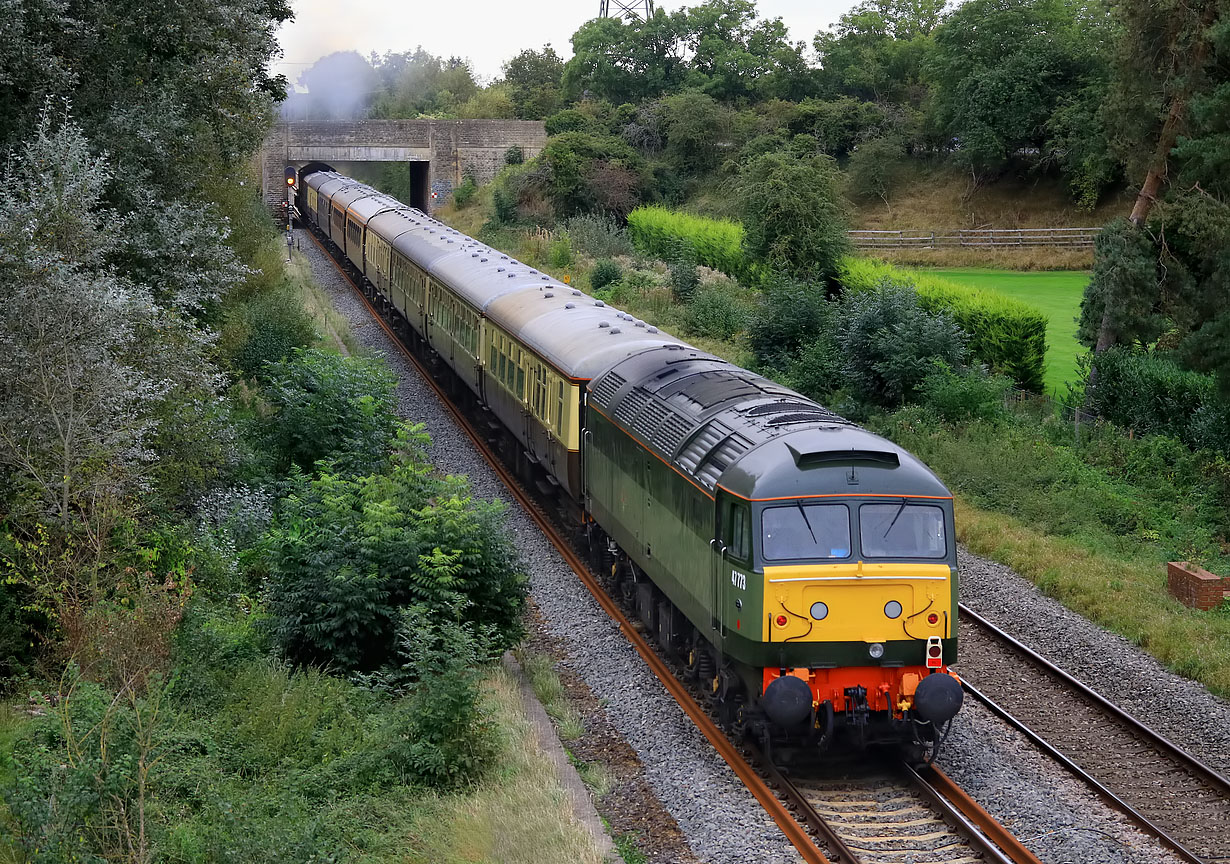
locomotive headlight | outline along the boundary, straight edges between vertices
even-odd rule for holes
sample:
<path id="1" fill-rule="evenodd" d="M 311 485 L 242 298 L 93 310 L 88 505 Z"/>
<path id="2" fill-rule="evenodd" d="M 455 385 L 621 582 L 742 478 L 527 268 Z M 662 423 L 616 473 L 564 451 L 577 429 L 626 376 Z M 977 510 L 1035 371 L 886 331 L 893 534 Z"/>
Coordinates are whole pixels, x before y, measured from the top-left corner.
<path id="1" fill-rule="evenodd" d="M 884 646 L 880 643 L 873 643 L 869 645 L 869 654 L 871 658 L 878 659 L 882 657 L 884 653 Z"/>
<path id="2" fill-rule="evenodd" d="M 894 600 L 887 603 L 884 608 L 885 616 L 891 619 L 896 619 L 902 614 L 902 606 L 899 602 Z"/>
<path id="3" fill-rule="evenodd" d="M 813 603 L 810 609 L 810 613 L 813 618 L 818 621 L 826 618 L 829 611 L 827 605 L 822 602 L 818 601 Z"/>

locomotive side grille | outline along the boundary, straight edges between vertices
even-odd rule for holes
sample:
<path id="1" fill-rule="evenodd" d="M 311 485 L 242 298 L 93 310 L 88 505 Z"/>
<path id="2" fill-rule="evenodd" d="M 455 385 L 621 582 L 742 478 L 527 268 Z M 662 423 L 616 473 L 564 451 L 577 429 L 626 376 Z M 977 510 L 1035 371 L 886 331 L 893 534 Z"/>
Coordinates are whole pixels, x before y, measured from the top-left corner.
<path id="1" fill-rule="evenodd" d="M 750 443 L 737 434 L 732 434 L 723 441 L 717 448 L 712 451 L 702 465 L 697 477 L 706 487 L 713 488 L 721 474 L 743 453 L 750 449 Z"/>
<path id="2" fill-rule="evenodd" d="M 648 441 L 652 439 L 656 431 L 669 415 L 669 410 L 666 406 L 650 397 L 642 391 L 638 391 L 645 397 L 641 409 L 631 423 L 631 429 L 640 435 L 642 439 Z"/>
<path id="3" fill-rule="evenodd" d="M 631 429 L 635 420 L 642 410 L 653 399 L 646 392 L 638 388 L 634 389 L 628 393 L 615 409 L 614 416 L 615 420 Z"/>
<path id="4" fill-rule="evenodd" d="M 713 421 L 708 424 L 699 432 L 679 455 L 677 461 L 681 467 L 693 474 L 701 462 L 715 446 L 731 432 L 730 428 L 717 421 Z"/>
<path id="5" fill-rule="evenodd" d="M 675 412 L 670 412 L 663 420 L 653 434 L 652 443 L 669 456 L 673 455 L 675 451 L 691 431 L 694 424 Z"/>
<path id="6" fill-rule="evenodd" d="M 626 382 L 625 378 L 614 372 L 610 372 L 593 385 L 591 392 L 592 398 L 599 404 L 605 406 L 610 404 L 618 391 Z"/>

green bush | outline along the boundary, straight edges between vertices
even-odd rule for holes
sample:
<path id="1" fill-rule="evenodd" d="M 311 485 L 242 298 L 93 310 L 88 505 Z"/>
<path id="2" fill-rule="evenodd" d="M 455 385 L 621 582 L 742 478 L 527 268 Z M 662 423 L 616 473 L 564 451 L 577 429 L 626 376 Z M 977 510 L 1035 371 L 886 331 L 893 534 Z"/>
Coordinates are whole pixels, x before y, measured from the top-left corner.
<path id="1" fill-rule="evenodd" d="M 720 282 L 702 285 L 688 301 L 686 313 L 687 325 L 692 332 L 710 338 L 729 341 L 746 330 L 754 308 L 751 298 L 734 282 Z"/>
<path id="2" fill-rule="evenodd" d="M 1021 302 L 992 292 L 969 288 L 936 277 L 904 270 L 884 262 L 861 258 L 844 258 L 837 278 L 846 291 L 855 293 L 876 290 L 887 281 L 893 284 L 913 286 L 920 302 L 928 312 L 949 314 L 966 333 L 971 355 L 994 370 L 1010 376 L 1019 387 L 1036 392 L 1042 392 L 1045 363 L 1047 318 L 1044 313 Z"/>
<path id="3" fill-rule="evenodd" d="M 673 296 L 677 302 L 686 304 L 692 297 L 699 285 L 700 279 L 694 254 L 688 245 L 680 243 L 675 249 L 668 261 L 668 268 L 669 280 Z"/>
<path id="4" fill-rule="evenodd" d="M 979 367 L 970 368 L 962 372 L 955 372 L 945 364 L 937 363 L 935 370 L 924 378 L 918 389 L 922 403 L 933 408 L 940 417 L 951 422 L 962 422 L 972 420 L 994 420 L 1006 415 L 1004 400 L 1012 385 L 1012 381 L 1005 376 L 994 374 L 989 375 Z"/>
<path id="5" fill-rule="evenodd" d="M 557 268 L 567 268 L 573 264 L 574 258 L 571 239 L 566 232 L 562 232 L 550 241 L 548 249 L 548 261 L 551 266 Z"/>
<path id="6" fill-rule="evenodd" d="M 520 165 L 524 163 L 525 159 L 523 149 L 518 145 L 513 145 L 506 150 L 504 156 L 504 161 L 506 165 Z"/>
<path id="7" fill-rule="evenodd" d="M 556 136 L 571 132 L 581 132 L 589 130 L 592 122 L 588 116 L 575 109 L 565 109 L 547 118 L 544 123 L 545 129 L 548 136 Z"/>
<path id="8" fill-rule="evenodd" d="M 749 161 L 740 172 L 735 192 L 744 231 L 744 245 L 747 256 L 768 271 L 804 281 L 826 284 L 836 276 L 840 261 L 849 249 L 847 213 L 838 188 L 839 173 L 833 160 L 825 156 L 800 157 L 778 152 L 761 155 Z"/>
<path id="9" fill-rule="evenodd" d="M 223 320 L 217 348 L 222 360 L 242 376 L 251 377 L 263 375 L 269 365 L 285 359 L 297 348 L 310 346 L 318 338 L 314 321 L 304 308 L 298 292 L 287 283 L 272 290 L 257 294 L 229 309 Z"/>
<path id="10" fill-rule="evenodd" d="M 935 314 L 926 311 L 916 293 L 908 289 L 886 284 L 878 290 L 853 295 L 843 303 L 843 319 L 838 338 L 845 361 L 845 372 L 854 395 L 868 402 L 884 405 L 898 405 L 912 398 L 923 380 L 934 371 L 936 360 L 956 368 L 963 363 L 966 353 L 965 335 L 952 318 L 942 312 Z"/>
<path id="11" fill-rule="evenodd" d="M 590 275 L 591 286 L 596 291 L 601 290 L 618 281 L 622 276 L 622 269 L 617 262 L 607 259 L 597 261 Z"/>
<path id="12" fill-rule="evenodd" d="M 1213 376 L 1182 369 L 1174 359 L 1163 354 L 1112 348 L 1096 356 L 1097 384 L 1087 388 L 1090 408 L 1112 423 L 1140 434 L 1161 434 L 1177 438 L 1194 448 L 1207 448 L 1230 454 L 1230 406 L 1220 399 Z"/>
<path id="13" fill-rule="evenodd" d="M 633 244 L 644 253 L 668 260 L 678 257 L 681 246 L 689 250 L 694 263 L 709 267 L 736 278 L 745 273 L 746 262 L 743 250 L 743 228 L 736 223 L 726 220 L 718 220 L 670 210 L 657 206 L 637 208 L 628 215 L 628 228 Z"/>
<path id="14" fill-rule="evenodd" d="M 453 619 L 449 613 L 415 607 L 405 611 L 397 629 L 395 657 L 383 671 L 359 679 L 378 690 L 409 694 L 378 733 L 368 753 L 357 759 L 358 775 L 368 774 L 362 786 L 371 786 L 371 778 L 411 782 L 445 792 L 470 785 L 481 778 L 499 750 L 494 731 L 480 707 L 479 677 L 474 668 L 491 652 L 483 636 Z M 353 766 L 340 766 L 339 774 L 351 773 Z"/>
<path id="15" fill-rule="evenodd" d="M 357 478 L 325 473 L 317 479 L 299 478 L 283 501 L 267 537 L 271 630 L 285 654 L 295 662 L 330 666 L 345 670 L 373 670 L 389 662 L 395 649 L 395 631 L 402 609 L 415 604 L 441 613 L 464 601 L 464 621 L 493 631 L 493 650 L 502 650 L 519 639 L 525 588 L 523 570 L 515 548 L 503 526 L 502 505 L 472 500 L 464 478 L 437 476 L 423 453 L 424 435 L 386 473 Z"/>
<path id="16" fill-rule="evenodd" d="M 577 248 L 593 256 L 601 258 L 610 258 L 633 255 L 633 247 L 626 232 L 614 218 L 598 214 L 586 214 L 572 217 L 566 221 L 565 228 Z"/>
<path id="17" fill-rule="evenodd" d="M 831 331 L 821 331 L 789 358 L 786 366 L 778 375 L 778 380 L 812 399 L 826 404 L 832 395 L 844 386 L 844 359 L 838 346 L 835 333 Z"/>
<path id="18" fill-rule="evenodd" d="M 752 314 L 748 330 L 749 344 L 760 368 L 782 370 L 788 367 L 795 352 L 819 334 L 834 332 L 836 324 L 835 310 L 828 300 L 824 290 L 816 286 L 785 279 L 774 279 L 763 288 L 758 306 Z"/>
<path id="19" fill-rule="evenodd" d="M 381 360 L 347 357 L 325 351 L 296 349 L 290 359 L 269 366 L 266 396 L 274 412 L 266 423 L 266 442 L 280 471 L 292 465 L 310 472 L 318 460 L 331 460 L 336 470 L 364 474 L 383 462 L 399 428 L 394 395 L 396 379 Z"/>
<path id="20" fill-rule="evenodd" d="M 453 190 L 453 199 L 458 208 L 464 208 L 470 204 L 477 193 L 477 183 L 472 175 L 467 174 L 460 185 Z"/>

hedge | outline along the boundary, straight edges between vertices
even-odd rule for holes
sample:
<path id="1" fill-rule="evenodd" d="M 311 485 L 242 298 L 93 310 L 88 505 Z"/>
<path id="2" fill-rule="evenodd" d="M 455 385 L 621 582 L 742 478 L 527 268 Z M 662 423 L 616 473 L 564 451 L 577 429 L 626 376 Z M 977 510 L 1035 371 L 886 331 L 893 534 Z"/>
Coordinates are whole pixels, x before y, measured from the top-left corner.
<path id="1" fill-rule="evenodd" d="M 971 354 L 994 371 L 1007 374 L 1022 388 L 1036 392 L 1042 392 L 1045 366 L 1047 317 L 1044 313 L 1022 302 L 993 292 L 966 287 L 940 278 L 905 270 L 884 262 L 863 258 L 845 258 L 840 268 L 838 278 L 845 290 L 854 292 L 872 290 L 886 281 L 910 286 L 915 289 L 923 306 L 930 311 L 946 311 L 969 334 Z"/>
<path id="2" fill-rule="evenodd" d="M 628 230 L 634 245 L 643 253 L 668 260 L 677 256 L 681 247 L 690 251 L 696 263 L 722 272 L 737 279 L 748 273 L 748 264 L 743 247 L 743 227 L 736 222 L 708 218 L 687 213 L 674 211 L 657 205 L 636 208 L 628 217 Z"/>
<path id="3" fill-rule="evenodd" d="M 1106 420 L 1140 434 L 1161 434 L 1180 439 L 1194 449 L 1206 448 L 1230 453 L 1230 406 L 1219 400 L 1213 376 L 1183 369 L 1165 354 L 1118 348 L 1112 348 L 1094 358 L 1097 371 L 1096 386 L 1088 388 L 1090 407 Z"/>

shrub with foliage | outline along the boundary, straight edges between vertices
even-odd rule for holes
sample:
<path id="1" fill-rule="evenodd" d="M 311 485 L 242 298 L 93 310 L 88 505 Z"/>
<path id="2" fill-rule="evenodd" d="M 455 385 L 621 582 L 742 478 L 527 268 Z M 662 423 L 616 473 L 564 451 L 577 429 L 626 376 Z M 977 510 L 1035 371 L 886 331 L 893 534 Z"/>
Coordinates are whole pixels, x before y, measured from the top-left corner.
<path id="1" fill-rule="evenodd" d="M 732 281 L 723 280 L 700 285 L 688 302 L 686 313 L 687 326 L 693 332 L 706 337 L 722 340 L 731 340 L 746 330 L 754 309 L 754 301 L 747 291 Z"/>
<path id="2" fill-rule="evenodd" d="M 1207 448 L 1230 454 L 1230 405 L 1219 397 L 1213 376 L 1183 369 L 1171 356 L 1154 352 L 1135 351 L 1125 348 L 1113 348 L 1097 355 L 1097 382 L 1087 390 L 1089 409 L 1115 424 L 1139 434 L 1161 434 L 1180 439 L 1193 448 Z"/>
<path id="3" fill-rule="evenodd" d="M 473 626 L 458 622 L 456 610 L 432 610 L 419 606 L 405 609 L 397 626 L 395 654 L 388 665 L 377 673 L 356 678 L 375 690 L 408 696 L 380 732 L 370 754 L 358 757 L 359 772 L 374 776 L 391 775 L 399 782 L 409 781 L 443 791 L 471 785 L 486 770 L 499 748 L 492 727 L 481 710 L 478 667 L 491 653 L 489 634 L 475 633 Z M 348 774 L 347 766 L 337 773 Z"/>
<path id="4" fill-rule="evenodd" d="M 819 333 L 826 333 L 835 331 L 835 310 L 828 301 L 824 290 L 816 286 L 785 279 L 776 279 L 765 285 L 757 308 L 752 315 L 748 331 L 749 344 L 760 368 L 782 370 L 788 366 L 794 353 Z"/>
<path id="5" fill-rule="evenodd" d="M 797 157 L 789 153 L 773 152 L 754 158 L 741 170 L 735 191 L 744 232 L 744 244 L 748 255 L 771 271 L 805 281 L 827 282 L 836 276 L 840 262 L 849 247 L 847 218 L 838 188 L 839 172 L 832 159 L 825 156 Z"/>
<path id="6" fill-rule="evenodd" d="M 961 367 L 967 352 L 965 334 L 952 318 L 942 312 L 934 314 L 927 311 L 913 290 L 885 283 L 879 290 L 852 295 L 843 305 L 844 318 L 839 331 L 839 343 L 845 359 L 845 370 L 851 390 L 862 400 L 883 405 L 898 405 L 913 398 L 924 379 L 933 372 L 937 360 L 951 367 Z"/>
<path id="7" fill-rule="evenodd" d="M 453 199 L 458 208 L 464 208 L 472 202 L 477 192 L 477 183 L 472 175 L 466 174 L 461 184 L 453 190 Z"/>
<path id="8" fill-rule="evenodd" d="M 599 214 L 584 214 L 569 218 L 565 223 L 565 228 L 577 248 L 593 256 L 601 258 L 609 258 L 632 255 L 634 250 L 627 233 L 615 219 Z"/>
<path id="9" fill-rule="evenodd" d="M 885 262 L 862 258 L 844 258 L 837 278 L 847 292 L 875 291 L 886 282 L 913 287 L 923 307 L 930 312 L 949 314 L 966 333 L 970 352 L 974 358 L 986 364 L 994 371 L 1009 375 L 1019 387 L 1036 392 L 1042 392 L 1045 365 L 1047 317 L 1044 313 L 1020 301 L 993 292 L 970 288 L 936 277 L 904 270 Z"/>
<path id="10" fill-rule="evenodd" d="M 694 253 L 689 245 L 680 242 L 675 248 L 668 261 L 668 268 L 669 280 L 673 296 L 677 302 L 686 304 L 692 297 L 699 285 L 700 278 Z"/>
<path id="11" fill-rule="evenodd" d="M 860 143 L 847 162 L 847 187 L 852 197 L 866 199 L 880 199 L 887 205 L 895 192 L 908 177 L 909 171 L 904 141 L 899 136 L 887 136 Z"/>
<path id="12" fill-rule="evenodd" d="M 293 465 L 310 472 L 319 460 L 332 460 L 335 470 L 362 474 L 383 463 L 398 427 L 394 394 L 396 379 L 380 360 L 349 357 L 323 351 L 296 349 L 290 359 L 270 366 L 266 397 L 275 411 L 266 423 L 265 439 L 279 469 Z"/>
<path id="13" fill-rule="evenodd" d="M 598 260 L 590 274 L 591 286 L 593 290 L 599 291 L 616 282 L 622 277 L 622 269 L 618 263 L 609 259 Z"/>
<path id="14" fill-rule="evenodd" d="M 504 163 L 508 165 L 519 165 L 524 163 L 525 159 L 523 149 L 518 145 L 513 145 L 508 148 L 504 155 Z"/>
<path id="15" fill-rule="evenodd" d="M 395 650 L 395 631 L 402 608 L 418 604 L 438 614 L 462 604 L 462 620 L 493 631 L 493 650 L 503 650 L 519 638 L 526 580 L 515 547 L 503 528 L 501 505 L 473 501 L 464 478 L 435 476 L 422 449 L 427 437 L 418 433 L 385 473 L 352 478 L 326 473 L 314 480 L 302 476 L 281 504 L 267 539 L 272 631 L 286 655 L 295 662 L 331 666 L 346 670 L 373 670 L 389 662 Z"/>
<path id="16" fill-rule="evenodd" d="M 644 253 L 668 260 L 678 257 L 681 245 L 689 250 L 694 262 L 738 278 L 746 270 L 746 261 L 743 251 L 743 228 L 735 222 L 706 218 L 657 206 L 639 207 L 628 215 L 629 234 L 636 247 Z"/>
<path id="17" fill-rule="evenodd" d="M 284 360 L 296 349 L 310 346 L 318 336 L 312 317 L 304 310 L 300 297 L 291 286 L 284 284 L 270 291 L 259 293 L 247 300 L 229 307 L 224 317 L 218 347 L 222 359 L 243 376 L 252 377 L 266 373 L 268 365 Z"/>
<path id="18" fill-rule="evenodd" d="M 994 420 L 1006 414 L 1004 400 L 1013 383 L 1006 376 L 994 374 L 989 375 L 980 367 L 971 367 L 959 373 L 941 362 L 936 362 L 934 371 L 925 377 L 918 389 L 918 394 L 922 402 L 934 409 L 942 419 L 952 422 L 961 422 L 973 420 Z"/>

